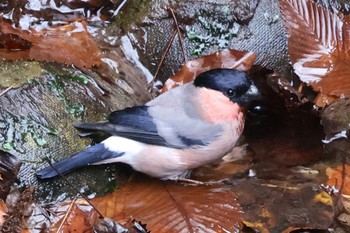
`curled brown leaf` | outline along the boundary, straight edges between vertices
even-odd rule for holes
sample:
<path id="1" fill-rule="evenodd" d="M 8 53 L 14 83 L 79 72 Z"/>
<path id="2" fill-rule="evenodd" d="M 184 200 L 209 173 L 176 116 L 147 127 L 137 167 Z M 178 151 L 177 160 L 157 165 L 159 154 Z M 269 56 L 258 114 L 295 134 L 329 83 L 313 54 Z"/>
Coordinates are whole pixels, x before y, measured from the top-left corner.
<path id="1" fill-rule="evenodd" d="M 218 68 L 233 68 L 237 69 L 241 71 L 246 71 L 250 69 L 253 65 L 256 57 L 256 54 L 252 52 L 241 51 L 235 50 L 224 50 L 215 53 L 192 60 L 183 65 L 181 69 L 171 78 L 166 81 L 162 90 L 162 94 L 163 93 L 175 87 L 194 80 L 197 75 L 208 70 Z"/>

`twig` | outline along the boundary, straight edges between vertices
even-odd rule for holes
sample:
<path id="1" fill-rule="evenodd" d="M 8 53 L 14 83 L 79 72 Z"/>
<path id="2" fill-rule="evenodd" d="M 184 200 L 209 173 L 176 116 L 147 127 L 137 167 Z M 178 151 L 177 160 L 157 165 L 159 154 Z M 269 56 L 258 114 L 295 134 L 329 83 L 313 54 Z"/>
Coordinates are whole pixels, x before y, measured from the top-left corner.
<path id="1" fill-rule="evenodd" d="M 2 96 L 12 89 L 14 86 L 13 85 L 7 88 L 3 91 L 0 93 L 0 96 Z"/>
<path id="2" fill-rule="evenodd" d="M 305 83 L 301 83 L 299 86 L 297 91 L 300 93 L 301 93 L 305 85 L 303 84 Z"/>
<path id="3" fill-rule="evenodd" d="M 91 201 L 72 184 L 62 173 L 55 168 L 48 157 L 46 158 L 48 159 L 46 159 L 50 166 L 65 180 L 71 187 L 87 201 L 94 209 L 98 214 L 101 217 L 99 218 L 104 218 L 103 214 L 95 207 Z"/>
<path id="4" fill-rule="evenodd" d="M 125 4 L 127 1 L 128 0 L 125 0 L 121 3 L 120 4 L 113 14 L 113 17 L 117 16 L 122 8 Z"/>
<path id="5" fill-rule="evenodd" d="M 337 211 L 338 209 L 338 212 L 341 207 L 341 198 L 344 190 L 344 186 L 346 177 L 346 160 L 345 156 L 342 155 L 342 166 L 341 179 L 341 183 L 339 189 L 338 195 L 336 197 L 336 201 Z M 338 183 L 338 180 L 337 181 Z"/>
<path id="6" fill-rule="evenodd" d="M 180 30 L 179 27 L 178 22 L 175 15 L 174 11 L 171 7 L 167 8 L 169 9 L 171 13 L 176 27 L 178 34 L 178 35 L 180 46 L 181 47 L 184 58 L 185 63 L 187 63 L 187 59 L 183 43 Z"/>
<path id="7" fill-rule="evenodd" d="M 151 82 L 150 82 L 148 86 L 148 90 L 150 90 L 152 88 L 153 84 L 154 83 L 163 64 L 165 60 L 165 58 L 169 51 L 173 43 L 175 37 L 178 31 L 174 30 L 172 35 L 163 53 L 159 63 L 156 71 Z"/>
<path id="8" fill-rule="evenodd" d="M 69 207 L 65 214 L 65 215 L 61 223 L 60 224 L 58 229 L 57 232 L 58 233 L 61 231 L 72 209 L 77 199 L 77 198 L 76 196 L 72 202 L 71 202 Z"/>

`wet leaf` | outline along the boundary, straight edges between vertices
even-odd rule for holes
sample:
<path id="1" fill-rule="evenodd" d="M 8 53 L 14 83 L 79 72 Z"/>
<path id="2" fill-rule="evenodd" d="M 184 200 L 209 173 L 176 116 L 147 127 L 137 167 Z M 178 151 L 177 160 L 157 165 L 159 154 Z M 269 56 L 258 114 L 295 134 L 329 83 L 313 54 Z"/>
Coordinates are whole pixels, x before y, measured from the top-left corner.
<path id="1" fill-rule="evenodd" d="M 329 166 L 326 170 L 326 172 L 329 179 L 326 183 L 326 184 L 334 189 L 341 191 L 342 194 L 346 195 L 350 195 L 350 165 L 346 164 L 333 168 Z"/>
<path id="2" fill-rule="evenodd" d="M 66 232 L 64 233 L 73 232 L 90 232 L 92 228 L 93 222 L 97 219 L 97 215 L 94 213 L 91 214 L 92 208 L 84 199 L 78 199 L 71 202 L 64 202 L 58 205 L 53 207 L 50 211 L 52 211 L 56 214 L 59 219 L 54 225 L 50 227 L 50 232 Z"/>
<path id="3" fill-rule="evenodd" d="M 322 124 L 324 127 L 325 133 L 327 137 L 330 137 L 342 131 L 345 131 L 350 130 L 350 124 L 349 126 L 350 118 L 350 100 L 346 99 L 341 99 L 334 103 L 333 103 L 325 108 L 321 113 Z"/>
<path id="4" fill-rule="evenodd" d="M 246 71 L 250 69 L 253 65 L 256 57 L 256 54 L 252 52 L 244 52 L 236 50 L 223 50 L 210 55 L 204 56 L 188 62 L 182 66 L 181 70 L 177 72 L 174 76 L 166 81 L 162 90 L 163 93 L 175 87 L 191 81 L 197 76 L 201 73 L 211 69 L 220 68 L 234 68 L 242 71 Z"/>
<path id="5" fill-rule="evenodd" d="M 19 171 L 21 164 L 21 162 L 14 156 L 6 152 L 2 151 L 0 151 L 0 174 L 1 178 L 0 183 L 0 198 L 5 199 L 10 190 L 10 188 L 13 184 L 17 178 L 17 175 Z"/>
<path id="6" fill-rule="evenodd" d="M 33 198 L 32 194 L 35 188 L 30 187 L 25 189 L 22 192 L 15 188 L 10 193 L 7 197 L 6 202 L 7 211 L 8 215 L 0 229 L 0 232 L 4 233 L 23 232 L 29 232 L 27 225 L 27 221 L 30 216 L 32 212 L 33 206 Z"/>
<path id="7" fill-rule="evenodd" d="M 154 179 L 146 178 L 142 178 L 138 176 L 124 186 L 118 191 L 103 198 L 98 198 L 93 201 L 97 207 L 105 216 L 118 221 L 118 216 L 130 216 L 147 225 L 147 229 L 153 232 L 172 232 L 223 231 L 231 232 L 236 231 L 241 228 L 240 218 L 241 214 L 241 210 L 233 192 L 227 189 L 203 186 L 185 186 L 171 182 L 162 182 Z"/>
<path id="8" fill-rule="evenodd" d="M 232 191 L 226 188 L 220 188 L 212 186 L 184 186 L 180 183 L 168 182 L 164 182 L 140 175 L 138 175 L 115 192 L 104 197 L 92 199 L 94 206 L 107 218 L 109 218 L 119 223 L 124 227 L 129 224 L 130 220 L 135 220 L 141 222 L 151 232 L 234 232 L 242 228 L 241 219 L 241 209 Z M 86 203 L 77 208 L 76 205 L 80 205 L 81 199 L 78 199 L 77 203 L 69 210 L 67 206 L 72 204 L 59 204 L 51 208 L 50 212 L 55 212 L 54 207 L 58 210 L 64 208 L 66 212 L 69 211 L 66 223 L 64 223 L 64 231 L 78 229 L 86 229 L 92 226 L 93 222 L 97 220 L 97 214 Z M 57 221 L 51 229 L 57 229 L 61 223 Z M 64 215 L 62 211 L 57 215 L 61 216 L 61 222 Z"/>
<path id="9" fill-rule="evenodd" d="M 12 47 L 8 47 L 7 44 L 0 46 L 0 57 L 12 60 L 29 59 L 41 61 L 57 62 L 67 64 L 72 64 L 82 69 L 86 68 L 90 68 L 95 65 L 97 66 L 101 63 L 100 56 L 100 51 L 96 43 L 92 38 L 87 30 L 87 23 L 84 21 L 77 21 L 63 26 L 59 26 L 55 28 L 45 29 L 38 31 L 34 29 L 23 30 L 14 27 L 9 23 L 4 20 L 0 20 L 0 37 L 2 40 L 5 36 Z M 12 43 L 12 41 L 17 41 L 19 40 L 23 41 L 20 43 Z M 23 43 L 27 46 L 22 46 Z"/>
<path id="10" fill-rule="evenodd" d="M 7 215 L 7 211 L 5 202 L 2 200 L 0 200 L 0 228 L 4 222 Z"/>
<path id="11" fill-rule="evenodd" d="M 337 14 L 333 13 L 310 0 L 281 0 L 280 5 L 284 23 L 288 34 L 288 51 L 295 71 L 299 76 L 302 81 L 312 86 L 315 91 L 320 92 L 318 97 L 313 101 L 319 106 L 323 106 L 332 102 L 342 96 L 350 97 L 350 82 L 348 78 L 350 72 L 349 65 L 350 60 L 349 51 L 349 36 L 347 32 L 350 28 L 349 21 L 349 17 L 340 18 Z"/>

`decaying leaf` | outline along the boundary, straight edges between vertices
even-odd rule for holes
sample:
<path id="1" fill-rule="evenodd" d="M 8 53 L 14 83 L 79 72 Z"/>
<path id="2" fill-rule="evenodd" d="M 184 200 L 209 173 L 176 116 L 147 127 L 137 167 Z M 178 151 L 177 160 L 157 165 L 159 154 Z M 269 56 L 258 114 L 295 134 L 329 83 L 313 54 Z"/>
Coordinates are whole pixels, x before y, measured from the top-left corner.
<path id="1" fill-rule="evenodd" d="M 326 171 L 328 178 L 329 178 L 326 184 L 331 187 L 341 191 L 342 194 L 346 195 L 350 195 L 350 165 L 345 164 L 344 166 L 342 165 L 335 168 L 330 168 L 332 167 L 327 168 Z"/>
<path id="2" fill-rule="evenodd" d="M 0 232 L 4 233 L 23 232 L 29 232 L 28 227 L 27 221 L 31 215 L 33 207 L 33 198 L 32 194 L 35 188 L 30 187 L 21 192 L 17 189 L 13 189 L 7 197 L 6 201 L 7 215 L 4 222 L 0 228 Z"/>
<path id="3" fill-rule="evenodd" d="M 4 201 L 0 200 L 0 227 L 1 227 L 5 220 L 5 218 L 7 215 L 6 205 Z"/>
<path id="4" fill-rule="evenodd" d="M 21 164 L 21 162 L 14 156 L 6 152 L 2 151 L 0 151 L 0 197 L 4 200 L 9 192 L 11 187 L 17 178 L 17 175 L 19 171 Z"/>
<path id="5" fill-rule="evenodd" d="M 241 209 L 237 202 L 234 194 L 230 189 L 212 186 L 184 186 L 183 184 L 171 182 L 164 182 L 141 175 L 133 178 L 118 190 L 104 197 L 92 199 L 94 206 L 107 218 L 111 219 L 125 227 L 130 225 L 130 220 L 136 220 L 145 225 L 148 231 L 154 232 L 235 232 L 242 228 L 241 219 Z M 61 219 L 50 228 L 56 231 L 60 225 L 63 225 L 64 232 L 70 232 L 76 229 L 86 229 L 92 226 L 98 217 L 95 211 L 82 200 L 78 199 L 74 205 L 65 203 L 58 204 L 50 208 L 50 212 L 56 213 Z M 64 224 L 62 223 L 64 216 L 67 216 Z"/>
<path id="6" fill-rule="evenodd" d="M 38 31 L 32 28 L 25 30 L 21 30 L 20 28 L 16 28 L 12 25 L 4 20 L 0 19 L 0 38 L 2 42 L 0 42 L 0 57 L 11 60 L 30 59 L 40 61 L 57 62 L 67 64 L 73 64 L 81 69 L 86 68 L 90 68 L 95 65 L 97 66 L 101 63 L 100 56 L 100 49 L 87 30 L 87 24 L 84 20 L 80 21 L 76 21 L 66 25 L 49 29 L 45 29 Z"/>
<path id="7" fill-rule="evenodd" d="M 342 131 L 345 131 L 350 130 L 350 124 L 349 126 L 350 118 L 350 100 L 348 99 L 340 99 L 340 100 L 326 107 L 321 113 L 322 124 L 324 127 L 325 133 L 327 137 L 330 137 Z"/>
<path id="8" fill-rule="evenodd" d="M 280 5 L 284 23 L 288 34 L 288 51 L 295 71 L 302 81 L 312 86 L 315 91 L 320 92 L 318 97 L 313 101 L 319 106 L 323 106 L 332 102 L 341 96 L 350 97 L 350 79 L 347 77 L 350 75 L 349 62 L 350 62 L 349 49 L 350 41 L 348 32 L 350 28 L 348 15 L 342 18 L 310 0 L 281 0 Z"/>
<path id="9" fill-rule="evenodd" d="M 241 228 L 240 215 L 241 217 L 241 209 L 237 202 L 234 193 L 228 189 L 203 186 L 185 186 L 171 182 L 162 182 L 158 180 L 138 176 L 124 186 L 118 191 L 103 198 L 98 198 L 94 200 L 96 207 L 107 217 L 114 219 L 119 216 L 131 216 L 136 219 L 147 225 L 147 229 L 152 232 L 207 232 L 211 231 L 216 232 L 222 231 L 233 232 Z"/>
<path id="10" fill-rule="evenodd" d="M 93 209 L 84 199 L 80 198 L 81 199 L 76 199 L 70 202 L 64 202 L 59 205 L 51 207 L 51 212 L 54 212 L 59 219 L 54 225 L 50 227 L 51 232 L 82 232 L 91 231 L 93 224 L 97 219 L 98 217 L 95 212 L 92 211 Z M 37 226 L 40 223 L 38 222 Z"/>
<path id="11" fill-rule="evenodd" d="M 242 71 L 246 71 L 250 69 L 253 65 L 256 57 L 256 54 L 252 52 L 247 52 L 235 50 L 223 50 L 210 55 L 204 56 L 188 62 L 182 66 L 181 70 L 177 72 L 174 76 L 166 81 L 162 90 L 162 94 L 163 93 L 175 87 L 191 81 L 199 74 L 208 70 L 218 68 L 234 68 Z"/>

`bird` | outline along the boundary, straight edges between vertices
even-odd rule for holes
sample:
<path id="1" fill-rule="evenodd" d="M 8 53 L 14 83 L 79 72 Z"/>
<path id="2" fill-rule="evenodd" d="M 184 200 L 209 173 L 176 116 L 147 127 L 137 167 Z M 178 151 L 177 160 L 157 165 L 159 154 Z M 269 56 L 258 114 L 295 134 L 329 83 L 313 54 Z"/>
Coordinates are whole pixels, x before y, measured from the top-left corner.
<path id="1" fill-rule="evenodd" d="M 81 166 L 114 163 L 118 162 L 127 164 L 137 171 L 162 180 L 169 180 L 186 179 L 195 168 L 218 161 L 235 147 L 236 143 L 243 131 L 245 119 L 244 115 L 246 106 L 252 101 L 260 98 L 261 94 L 251 79 L 245 72 L 232 69 L 219 68 L 206 71 L 200 74 L 192 81 L 172 89 L 160 95 L 143 105 L 118 110 L 110 113 L 108 120 L 96 122 L 74 122 L 73 124 L 77 129 L 90 131 L 104 131 L 110 135 L 107 139 L 97 144 L 88 147 L 70 157 L 38 171 L 37 176 L 42 179 L 52 178 L 60 174 L 66 174 Z"/>

